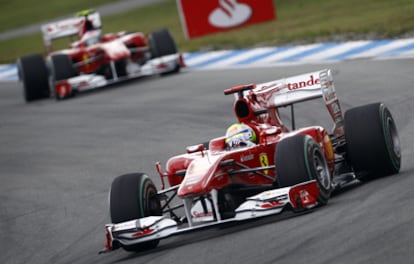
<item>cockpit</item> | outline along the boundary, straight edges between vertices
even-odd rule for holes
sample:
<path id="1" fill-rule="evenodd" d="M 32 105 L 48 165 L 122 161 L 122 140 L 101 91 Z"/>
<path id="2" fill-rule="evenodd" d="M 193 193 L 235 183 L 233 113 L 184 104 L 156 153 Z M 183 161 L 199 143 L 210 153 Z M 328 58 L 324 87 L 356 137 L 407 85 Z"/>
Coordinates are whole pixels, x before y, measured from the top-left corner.
<path id="1" fill-rule="evenodd" d="M 80 43 L 84 44 L 86 46 L 90 46 L 99 43 L 101 40 L 102 33 L 101 30 L 97 29 L 99 30 L 93 30 L 85 32 L 80 41 Z"/>

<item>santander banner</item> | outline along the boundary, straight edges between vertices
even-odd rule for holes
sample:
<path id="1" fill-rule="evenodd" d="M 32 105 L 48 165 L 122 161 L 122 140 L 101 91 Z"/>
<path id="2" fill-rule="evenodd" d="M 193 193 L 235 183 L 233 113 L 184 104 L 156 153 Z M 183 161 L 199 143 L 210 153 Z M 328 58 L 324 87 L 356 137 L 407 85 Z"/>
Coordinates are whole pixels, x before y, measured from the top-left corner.
<path id="1" fill-rule="evenodd" d="M 178 7 L 184 31 L 187 38 L 193 38 L 215 33 L 222 32 L 248 25 L 272 20 L 276 19 L 276 11 L 272 0 L 177 0 Z"/>

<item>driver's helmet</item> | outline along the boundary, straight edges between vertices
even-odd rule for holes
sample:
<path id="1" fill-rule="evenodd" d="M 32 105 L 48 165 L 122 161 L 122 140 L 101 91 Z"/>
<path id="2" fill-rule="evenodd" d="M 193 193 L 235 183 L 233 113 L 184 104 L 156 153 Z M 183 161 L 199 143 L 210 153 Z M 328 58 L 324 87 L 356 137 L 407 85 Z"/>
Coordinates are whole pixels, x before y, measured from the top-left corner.
<path id="1" fill-rule="evenodd" d="M 75 17 L 87 17 L 88 15 L 96 13 L 97 12 L 93 9 L 86 9 L 75 13 Z"/>
<path id="2" fill-rule="evenodd" d="M 82 36 L 81 41 L 83 43 L 87 46 L 88 46 L 99 43 L 101 39 L 101 30 L 91 30 L 93 31 L 88 31 Z"/>
<path id="3" fill-rule="evenodd" d="M 225 141 L 226 146 L 231 149 L 244 146 L 250 146 L 255 144 L 256 142 L 256 135 L 253 129 L 250 127 L 244 124 L 240 123 L 237 123 L 232 125 L 227 129 Z"/>

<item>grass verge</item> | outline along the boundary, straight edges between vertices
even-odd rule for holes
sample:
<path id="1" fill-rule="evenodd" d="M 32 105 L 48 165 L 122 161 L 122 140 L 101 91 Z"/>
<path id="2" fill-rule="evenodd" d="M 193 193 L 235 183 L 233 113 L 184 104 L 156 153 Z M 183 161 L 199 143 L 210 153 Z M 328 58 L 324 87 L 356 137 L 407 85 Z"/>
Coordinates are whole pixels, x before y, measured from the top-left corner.
<path id="1" fill-rule="evenodd" d="M 132 9 L 122 14 L 102 17 L 105 32 L 111 32 L 123 30 L 150 32 L 160 28 L 168 28 L 172 33 L 181 51 L 213 50 L 231 48 L 242 48 L 254 46 L 276 46 L 297 43 L 309 43 L 317 41 L 331 41 L 351 39 L 376 38 L 376 39 L 400 37 L 414 31 L 414 21 L 412 17 L 414 10 L 414 0 L 366 0 L 362 2 L 358 0 L 350 0 L 346 1 L 340 0 L 297 0 L 293 1 L 281 0 L 274 0 L 277 11 L 277 20 L 250 26 L 227 32 L 189 40 L 185 39 L 182 29 L 175 0 L 168 0 L 163 3 L 154 4 L 136 9 Z M 0 53 L 1 63 L 13 62 L 20 56 L 33 53 L 43 53 L 44 49 L 40 33 L 16 38 L 0 42 Z"/>

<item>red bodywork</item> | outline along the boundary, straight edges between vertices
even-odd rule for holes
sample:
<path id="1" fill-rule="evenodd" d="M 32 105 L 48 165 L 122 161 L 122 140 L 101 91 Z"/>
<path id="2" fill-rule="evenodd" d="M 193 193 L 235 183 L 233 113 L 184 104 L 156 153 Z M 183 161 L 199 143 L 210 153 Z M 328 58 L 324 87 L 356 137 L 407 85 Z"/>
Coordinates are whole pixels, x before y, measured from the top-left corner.
<path id="1" fill-rule="evenodd" d="M 79 41 L 72 43 L 70 49 L 59 51 L 56 53 L 64 53 L 68 55 L 72 58 L 72 62 L 77 66 L 77 70 L 82 73 L 94 73 L 98 71 L 101 66 L 109 63 L 112 61 L 117 61 L 122 59 L 131 58 L 132 61 L 144 60 L 145 56 L 145 51 L 147 51 L 148 43 L 146 36 L 140 32 L 129 33 L 123 32 L 116 33 L 111 33 L 103 35 L 100 43 L 88 46 L 83 42 Z M 136 52 L 131 52 L 129 48 L 136 50 Z"/>
<path id="2" fill-rule="evenodd" d="M 151 75 L 178 72 L 180 68 L 185 66 L 182 56 L 176 49 L 175 43 L 168 30 L 163 29 L 146 34 L 139 32 L 122 32 L 102 34 L 102 27 L 99 13 L 87 11 L 87 16 L 76 17 L 47 24 L 42 26 L 43 36 L 48 55 L 47 62 L 51 76 L 52 92 L 58 100 L 70 97 L 78 92 L 98 88 L 128 79 Z M 77 41 L 70 43 L 69 48 L 52 52 L 52 40 L 65 37 L 76 37 Z"/>
<path id="3" fill-rule="evenodd" d="M 131 58 L 132 61 L 143 60 L 145 55 L 145 51 L 148 50 L 148 42 L 147 37 L 144 33 L 138 32 L 129 33 L 125 32 L 109 33 L 105 34 L 100 37 L 99 42 L 92 45 L 87 45 L 86 37 L 89 32 L 96 30 L 101 31 L 101 20 L 98 12 L 92 12 L 86 17 L 77 17 L 44 25 L 42 28 L 46 48 L 49 55 L 58 54 L 65 54 L 69 55 L 76 66 L 79 73 L 95 73 L 102 65 L 125 58 Z M 56 52 L 52 52 L 52 47 L 51 40 L 58 38 L 70 36 L 76 35 L 78 40 L 70 44 L 69 49 L 61 50 Z M 129 51 L 134 49 L 134 52 Z"/>
<path id="4" fill-rule="evenodd" d="M 292 92 L 303 87 L 292 88 L 289 83 L 285 84 L 275 83 L 270 89 L 268 84 L 238 86 L 224 91 L 225 94 L 238 93 L 233 108 L 239 122 L 246 124 L 253 128 L 258 138 L 257 145 L 233 150 L 226 149 L 225 142 L 225 137 L 220 137 L 210 140 L 208 144 L 208 150 L 204 149 L 203 145 L 195 146 L 187 149 L 187 154 L 176 156 L 169 159 L 166 165 L 166 173 L 162 172 L 158 163 L 157 169 L 164 184 L 163 178 L 167 176 L 170 187 L 180 184 L 177 195 L 181 198 L 198 196 L 210 193 L 214 189 L 219 190 L 234 184 L 249 185 L 269 185 L 273 183 L 275 178 L 274 162 L 276 145 L 285 138 L 298 134 L 310 135 L 320 146 L 324 154 L 332 176 L 335 169 L 333 147 L 328 133 L 322 126 L 313 126 L 291 131 L 282 123 L 276 106 L 269 104 L 269 98 L 280 91 Z M 326 101 L 327 107 L 332 116 L 342 117 L 340 110 L 331 111 L 333 107 L 337 102 L 334 90 L 331 94 L 334 100 Z M 238 173 L 230 175 L 232 168 L 236 170 L 262 167 L 264 169 L 259 173 Z M 318 83 L 309 83 L 309 86 L 320 85 L 318 73 L 310 74 L 312 80 L 317 80 Z M 335 129 L 336 133 L 341 133 L 341 129 Z M 274 168 L 266 169 L 267 165 Z M 336 122 L 340 122 L 340 118 L 337 118 Z M 331 84 L 326 83 L 327 87 Z M 312 97 L 305 100 L 316 98 Z"/>
<path id="5" fill-rule="evenodd" d="M 239 122 L 249 126 L 255 131 L 256 141 L 245 146 L 231 149 L 225 145 L 225 136 L 215 138 L 206 143 L 187 147 L 186 153 L 172 157 L 167 161 L 165 173 L 160 163 L 156 163 L 156 168 L 161 177 L 162 189 L 151 198 L 133 199 L 152 201 L 157 205 L 153 208 L 162 210 L 156 216 L 151 213 L 140 215 L 138 219 L 129 218 L 128 221 L 106 225 L 107 242 L 103 253 L 117 248 L 132 245 L 140 246 L 169 236 L 231 221 L 241 221 L 281 213 L 286 207 L 296 211 L 309 209 L 326 203 L 332 189 L 333 175 L 336 173 L 334 147 L 338 148 L 338 138 L 343 138 L 343 116 L 335 90 L 331 70 L 326 70 L 295 76 L 265 83 L 237 86 L 224 91 L 224 95 L 235 94 L 234 111 Z M 294 112 L 292 106 L 292 128 L 291 132 L 282 122 L 278 112 L 279 108 L 322 97 L 334 123 L 331 135 L 322 126 L 312 126 L 296 129 L 294 125 Z M 289 162 L 287 165 L 302 166 L 295 160 L 290 164 L 290 159 L 295 159 L 296 155 L 304 155 L 299 158 L 305 167 L 289 175 L 289 168 L 284 170 L 279 162 Z M 140 178 L 140 185 L 145 174 L 126 174 L 117 179 L 127 179 L 131 176 Z M 288 144 L 302 138 L 313 143 L 300 145 Z M 283 185 L 283 179 L 290 176 L 301 178 Z M 119 185 L 116 189 L 121 197 L 125 185 Z M 182 204 L 172 205 L 173 197 L 178 197 Z M 180 217 L 175 210 L 183 208 L 185 215 Z M 317 175 L 309 175 L 309 170 L 313 170 Z M 165 177 L 171 187 L 166 188 Z M 286 151 L 293 147 L 293 152 Z M 135 205 L 130 210 L 135 210 Z"/>

